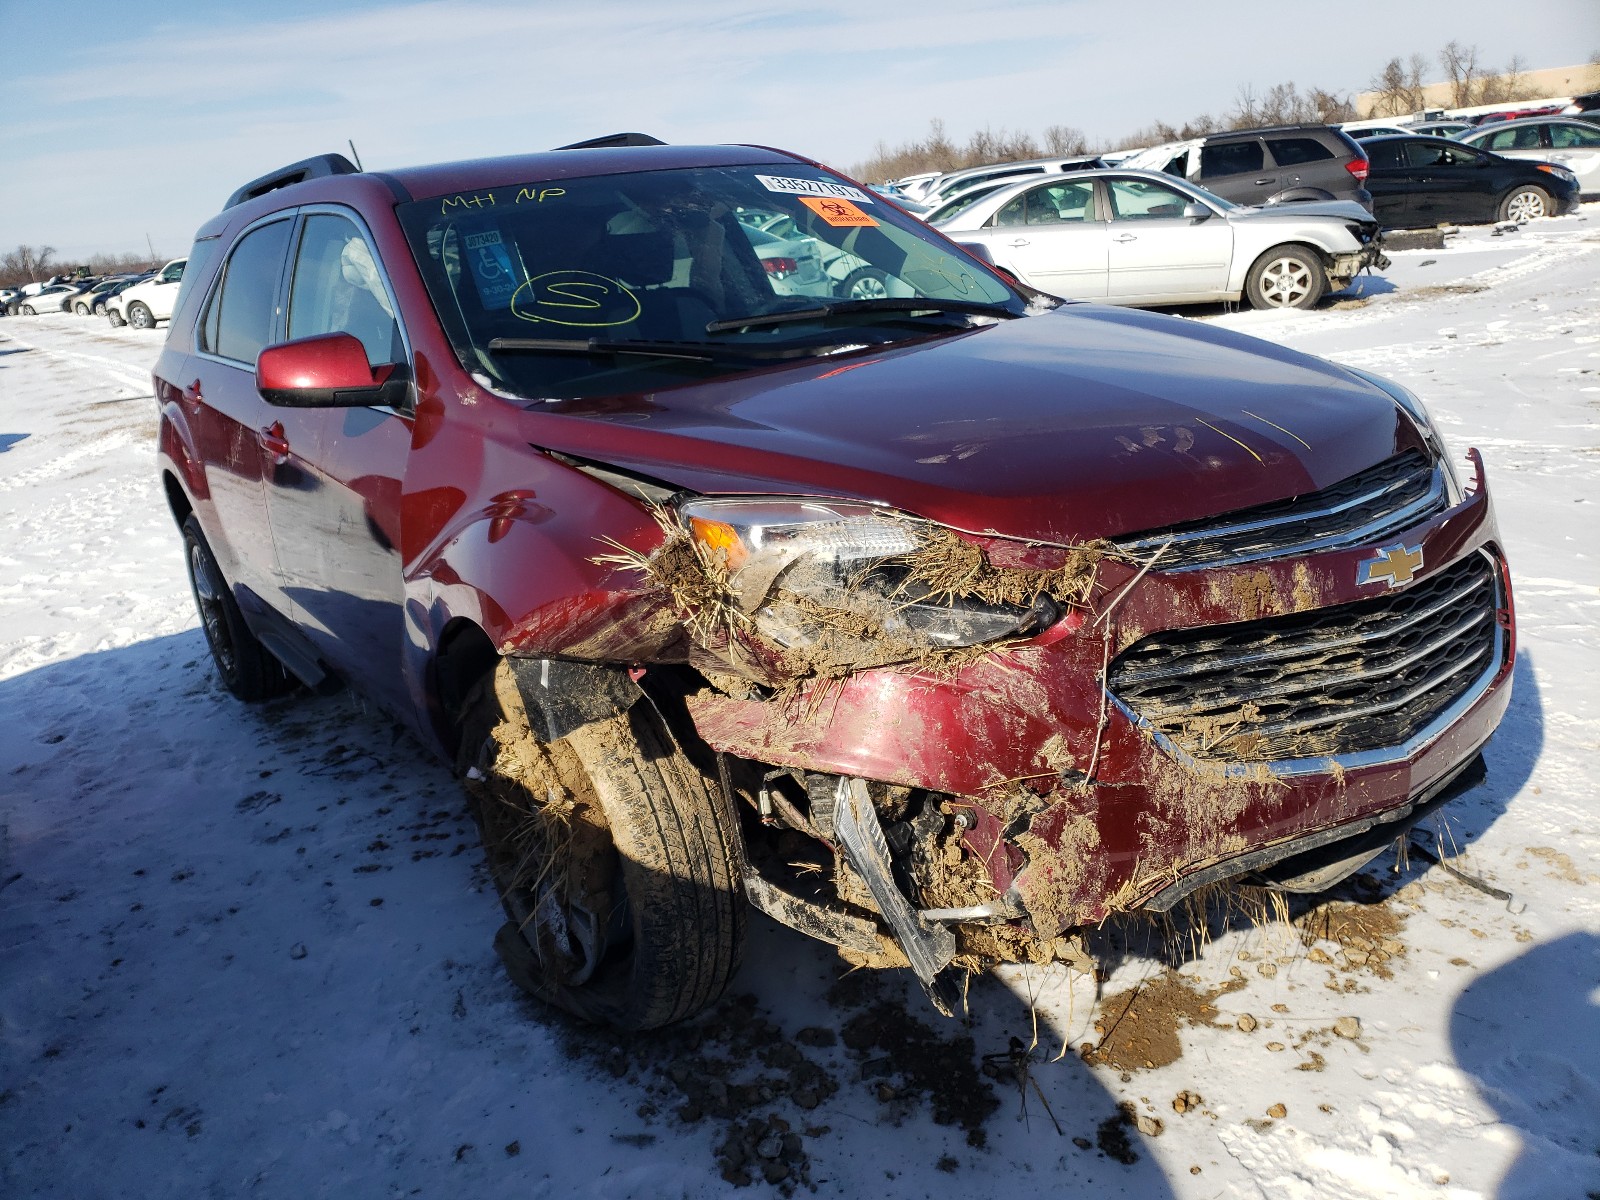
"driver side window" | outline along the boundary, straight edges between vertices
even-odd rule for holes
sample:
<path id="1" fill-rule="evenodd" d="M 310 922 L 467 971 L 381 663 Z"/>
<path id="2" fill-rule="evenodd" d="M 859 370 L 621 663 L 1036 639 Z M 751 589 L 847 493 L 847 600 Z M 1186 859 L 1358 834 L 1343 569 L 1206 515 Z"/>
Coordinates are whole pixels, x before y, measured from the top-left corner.
<path id="1" fill-rule="evenodd" d="M 316 213 L 304 220 L 291 286 L 287 336 L 290 340 L 337 332 L 348 333 L 360 340 L 372 366 L 401 361 L 405 355 L 391 301 L 371 249 L 357 226 L 349 219 L 334 214 Z"/>
<path id="2" fill-rule="evenodd" d="M 1137 220 L 1181 217 L 1189 197 L 1165 186 L 1138 179 L 1112 179 L 1107 181 L 1113 220 Z"/>

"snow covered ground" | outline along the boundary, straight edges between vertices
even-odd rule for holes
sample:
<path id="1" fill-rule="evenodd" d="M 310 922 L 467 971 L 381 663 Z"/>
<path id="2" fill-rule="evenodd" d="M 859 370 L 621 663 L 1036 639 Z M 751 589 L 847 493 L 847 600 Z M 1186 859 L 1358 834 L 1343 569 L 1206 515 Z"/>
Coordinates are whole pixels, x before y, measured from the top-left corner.
<path id="1" fill-rule="evenodd" d="M 1234 920 L 1169 974 L 1138 940 L 1113 944 L 1108 979 L 1020 970 L 973 985 L 971 1028 L 938 1019 L 904 977 L 848 976 L 827 950 L 760 918 L 733 998 L 685 1030 L 623 1042 L 573 1026 L 525 1001 L 503 978 L 489 944 L 500 917 L 449 771 L 347 695 L 245 708 L 223 693 L 210 667 L 151 460 L 155 414 L 148 374 L 160 337 L 66 316 L 0 322 L 0 1195 L 65 1197 L 324 1196 L 619 1197 L 724 1195 L 743 1171 L 757 1193 L 796 1188 L 843 1196 L 1419 1197 L 1585 1197 L 1600 1189 L 1600 853 L 1593 779 L 1600 723 L 1600 205 L 1506 235 L 1472 229 L 1444 250 L 1401 252 L 1385 279 L 1314 313 L 1202 313 L 1234 328 L 1397 378 L 1428 400 L 1454 448 L 1482 448 L 1518 586 L 1522 652 L 1511 714 L 1489 749 L 1489 780 L 1453 806 L 1450 830 L 1462 869 L 1514 895 L 1508 905 L 1416 857 L 1396 876 L 1382 862 L 1301 930 Z M 1025 1098 L 1005 1065 L 979 1068 L 1014 1036 L 1038 1045 Z"/>

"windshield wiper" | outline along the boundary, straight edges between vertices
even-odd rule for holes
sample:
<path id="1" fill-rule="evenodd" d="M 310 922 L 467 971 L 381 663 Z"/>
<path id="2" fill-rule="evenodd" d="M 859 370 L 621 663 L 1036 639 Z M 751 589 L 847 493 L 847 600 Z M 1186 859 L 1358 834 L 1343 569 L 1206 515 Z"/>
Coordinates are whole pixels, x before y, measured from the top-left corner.
<path id="1" fill-rule="evenodd" d="M 862 313 L 902 313 L 973 314 L 1012 318 L 1018 315 L 999 304 L 968 301 L 904 297 L 836 301 L 810 307 L 711 321 L 706 327 L 707 333 L 719 333 L 736 329 L 780 325 Z"/>
<path id="2" fill-rule="evenodd" d="M 597 338 L 581 339 L 555 339 L 495 337 L 486 344 L 490 352 L 521 351 L 608 356 L 632 355 L 702 362 L 713 362 L 713 354 L 688 348 L 686 343 L 662 342 L 639 340 L 611 341 Z"/>

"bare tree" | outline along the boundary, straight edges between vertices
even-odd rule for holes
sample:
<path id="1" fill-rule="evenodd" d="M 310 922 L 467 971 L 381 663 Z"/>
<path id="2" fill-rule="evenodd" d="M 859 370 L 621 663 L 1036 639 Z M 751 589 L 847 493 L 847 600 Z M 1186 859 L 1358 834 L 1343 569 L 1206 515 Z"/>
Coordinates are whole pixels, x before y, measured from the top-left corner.
<path id="1" fill-rule="evenodd" d="M 1397 116 L 1414 111 L 1411 92 L 1406 71 L 1399 57 L 1390 59 L 1378 74 L 1369 82 L 1369 89 L 1375 96 L 1366 115 L 1370 117 Z"/>
<path id="2" fill-rule="evenodd" d="M 49 246 L 35 247 L 23 244 L 0 257 L 0 283 L 6 286 L 39 281 L 48 275 L 56 249 Z"/>
<path id="3" fill-rule="evenodd" d="M 1061 157 L 1086 154 L 1088 150 L 1088 144 L 1083 132 L 1075 127 L 1062 125 L 1051 125 L 1045 129 L 1043 136 L 1043 145 L 1044 153 L 1050 156 Z"/>
<path id="4" fill-rule="evenodd" d="M 1451 87 L 1452 107 L 1461 108 L 1478 103 L 1482 86 L 1482 73 L 1478 64 L 1478 50 L 1476 46 L 1464 46 L 1452 39 L 1439 53 L 1439 61 Z"/>

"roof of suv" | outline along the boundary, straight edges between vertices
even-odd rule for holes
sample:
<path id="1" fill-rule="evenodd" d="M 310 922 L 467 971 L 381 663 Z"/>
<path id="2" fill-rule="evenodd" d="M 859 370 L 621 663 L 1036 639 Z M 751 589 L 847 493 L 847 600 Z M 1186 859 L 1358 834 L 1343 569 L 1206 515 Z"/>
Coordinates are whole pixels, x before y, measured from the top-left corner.
<path id="1" fill-rule="evenodd" d="M 338 154 L 321 155 L 291 164 L 240 186 L 223 206 L 224 212 L 287 188 L 349 176 L 380 180 L 400 202 L 455 192 L 492 188 L 534 180 L 551 180 L 649 170 L 668 170 L 698 166 L 805 163 L 810 160 L 769 148 L 753 146 L 671 146 L 659 143 L 598 138 L 598 144 L 585 144 L 529 154 L 413 166 L 377 172 L 364 172 Z M 620 135 L 635 139 L 643 135 Z"/>
<path id="2" fill-rule="evenodd" d="M 1310 124 L 1288 124 L 1245 129 L 1222 131 L 1205 134 L 1199 139 L 1208 142 L 1250 138 L 1256 136 L 1283 133 L 1335 132 L 1332 127 L 1324 123 L 1312 123 Z"/>

